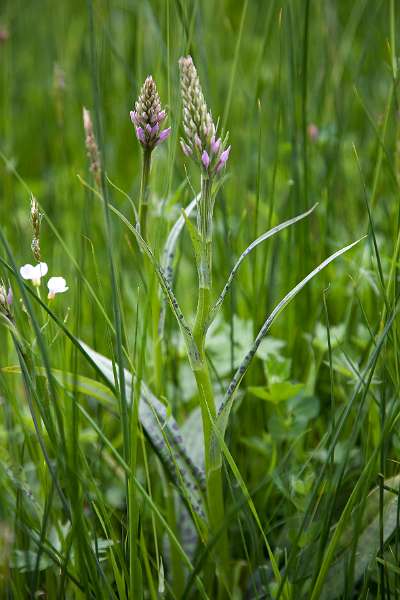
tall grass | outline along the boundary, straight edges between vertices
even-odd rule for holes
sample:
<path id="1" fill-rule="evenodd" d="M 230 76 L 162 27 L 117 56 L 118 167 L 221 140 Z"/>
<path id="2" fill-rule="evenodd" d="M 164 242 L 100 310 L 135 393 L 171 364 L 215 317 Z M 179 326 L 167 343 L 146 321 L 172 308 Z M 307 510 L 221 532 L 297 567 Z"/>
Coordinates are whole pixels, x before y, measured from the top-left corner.
<path id="1" fill-rule="evenodd" d="M 206 598 L 281 599 L 394 598 L 400 597 L 399 542 L 399 370 L 398 299 L 400 146 L 397 54 L 398 8 L 395 1 L 288 1 L 105 0 L 27 3 L 5 0 L 0 8 L 0 598 Z M 198 287 L 196 259 L 202 256 L 202 230 L 196 231 L 196 208 L 201 192 L 199 167 L 181 153 L 182 121 L 178 58 L 192 54 L 214 119 L 230 134 L 231 153 L 225 170 L 215 181 L 215 204 L 213 220 L 211 288 Z M 167 110 L 171 136 L 152 153 L 146 223 L 136 226 L 143 184 L 141 148 L 128 115 L 147 75 L 151 73 Z M 30 204 L 34 195 L 41 211 L 40 250 L 52 276 L 65 276 L 70 290 L 47 299 L 46 276 L 38 288 L 22 278 L 19 267 L 32 262 Z M 90 109 L 101 162 L 101 178 L 89 170 L 81 107 Z M 6 297 L 10 286 L 14 294 L 11 306 Z"/>

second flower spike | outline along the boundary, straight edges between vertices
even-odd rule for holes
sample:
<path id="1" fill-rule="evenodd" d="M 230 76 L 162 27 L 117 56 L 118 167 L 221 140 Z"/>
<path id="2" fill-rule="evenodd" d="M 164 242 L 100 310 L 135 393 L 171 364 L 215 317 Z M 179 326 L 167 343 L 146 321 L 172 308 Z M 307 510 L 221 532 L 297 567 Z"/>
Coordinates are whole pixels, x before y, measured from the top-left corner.
<path id="1" fill-rule="evenodd" d="M 181 147 L 186 156 L 191 156 L 202 168 L 205 173 L 210 177 L 220 171 L 228 160 L 231 146 L 226 147 L 228 135 L 224 140 L 217 136 L 217 131 L 210 112 L 206 104 L 198 75 L 191 55 L 179 60 L 183 109 L 183 126 L 186 136 L 186 140 L 181 139 Z"/>
<path id="2" fill-rule="evenodd" d="M 163 130 L 160 127 L 166 116 L 166 111 L 162 109 L 161 104 L 156 85 L 152 76 L 148 76 L 143 85 L 139 97 L 135 104 L 135 110 L 130 112 L 130 116 L 135 128 L 137 138 L 143 147 L 151 151 L 168 137 L 171 131 L 170 127 Z"/>

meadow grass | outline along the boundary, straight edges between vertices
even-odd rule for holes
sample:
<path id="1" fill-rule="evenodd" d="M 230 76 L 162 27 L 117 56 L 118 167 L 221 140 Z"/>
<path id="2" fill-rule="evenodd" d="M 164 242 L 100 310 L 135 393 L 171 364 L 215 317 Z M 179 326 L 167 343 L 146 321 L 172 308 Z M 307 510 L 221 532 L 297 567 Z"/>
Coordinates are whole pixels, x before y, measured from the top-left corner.
<path id="1" fill-rule="evenodd" d="M 3 0 L 0 15 L 0 598 L 132 599 L 141 598 L 323 599 L 400 598 L 399 355 L 398 325 L 400 226 L 400 129 L 398 98 L 398 8 L 395 0 L 314 1 L 308 0 L 95 0 L 62 2 Z M 219 173 L 208 177 L 207 159 L 200 152 L 197 163 L 182 152 L 179 139 L 188 137 L 183 127 L 178 59 L 192 55 L 213 120 L 229 135 L 230 157 Z M 155 81 L 171 134 L 148 155 L 137 139 L 129 114 L 149 73 Z M 44 261 L 50 269 L 38 287 L 23 277 L 20 266 Z M 69 289 L 48 299 L 47 281 L 54 276 L 64 277 Z M 215 197 L 212 234 L 201 209 Z"/>

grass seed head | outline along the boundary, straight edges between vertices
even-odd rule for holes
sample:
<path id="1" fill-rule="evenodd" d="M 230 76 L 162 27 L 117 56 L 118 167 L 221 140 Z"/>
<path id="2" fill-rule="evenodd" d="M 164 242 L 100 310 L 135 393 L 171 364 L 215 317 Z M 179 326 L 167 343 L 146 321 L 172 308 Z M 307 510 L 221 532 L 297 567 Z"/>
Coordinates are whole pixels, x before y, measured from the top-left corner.
<path id="1" fill-rule="evenodd" d="M 11 287 L 6 288 L 6 286 L 2 280 L 0 280 L 0 312 L 9 318 L 11 317 L 11 307 L 13 300 L 13 295 Z"/>
<path id="2" fill-rule="evenodd" d="M 90 163 L 90 169 L 93 174 L 96 185 L 99 189 L 101 186 L 101 161 L 100 154 L 96 140 L 93 127 L 90 111 L 83 106 L 83 122 L 85 134 L 85 142 L 88 156 Z"/>
<path id="3" fill-rule="evenodd" d="M 40 230 L 42 217 L 42 213 L 40 212 L 38 203 L 35 197 L 32 194 L 31 201 L 31 210 L 30 214 L 32 227 L 33 231 L 33 236 L 31 246 L 32 251 L 35 259 L 39 262 L 41 261 L 40 236 Z"/>

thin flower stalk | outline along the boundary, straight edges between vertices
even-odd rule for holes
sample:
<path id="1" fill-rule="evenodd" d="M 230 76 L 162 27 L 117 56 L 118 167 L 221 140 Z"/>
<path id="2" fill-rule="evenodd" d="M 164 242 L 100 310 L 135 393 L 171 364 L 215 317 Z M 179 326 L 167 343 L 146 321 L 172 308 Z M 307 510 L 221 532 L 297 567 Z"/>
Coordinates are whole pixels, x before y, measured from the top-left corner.
<path id="1" fill-rule="evenodd" d="M 149 75 L 144 82 L 134 108 L 130 113 L 130 117 L 135 129 L 135 133 L 142 150 L 142 169 L 140 186 L 137 227 L 143 239 L 147 240 L 148 234 L 148 212 L 150 201 L 150 185 L 149 187 L 152 154 L 155 149 L 167 139 L 171 132 L 171 127 L 162 129 L 162 125 L 167 117 L 167 112 L 162 106 L 154 79 Z M 161 309 L 158 296 L 150 294 L 152 298 L 152 320 L 153 342 L 156 389 L 157 393 L 162 393 L 162 362 L 161 343 L 158 330 L 158 323 Z M 149 289 L 155 284 L 154 277 L 150 278 L 151 269 L 145 260 L 148 277 Z"/>

